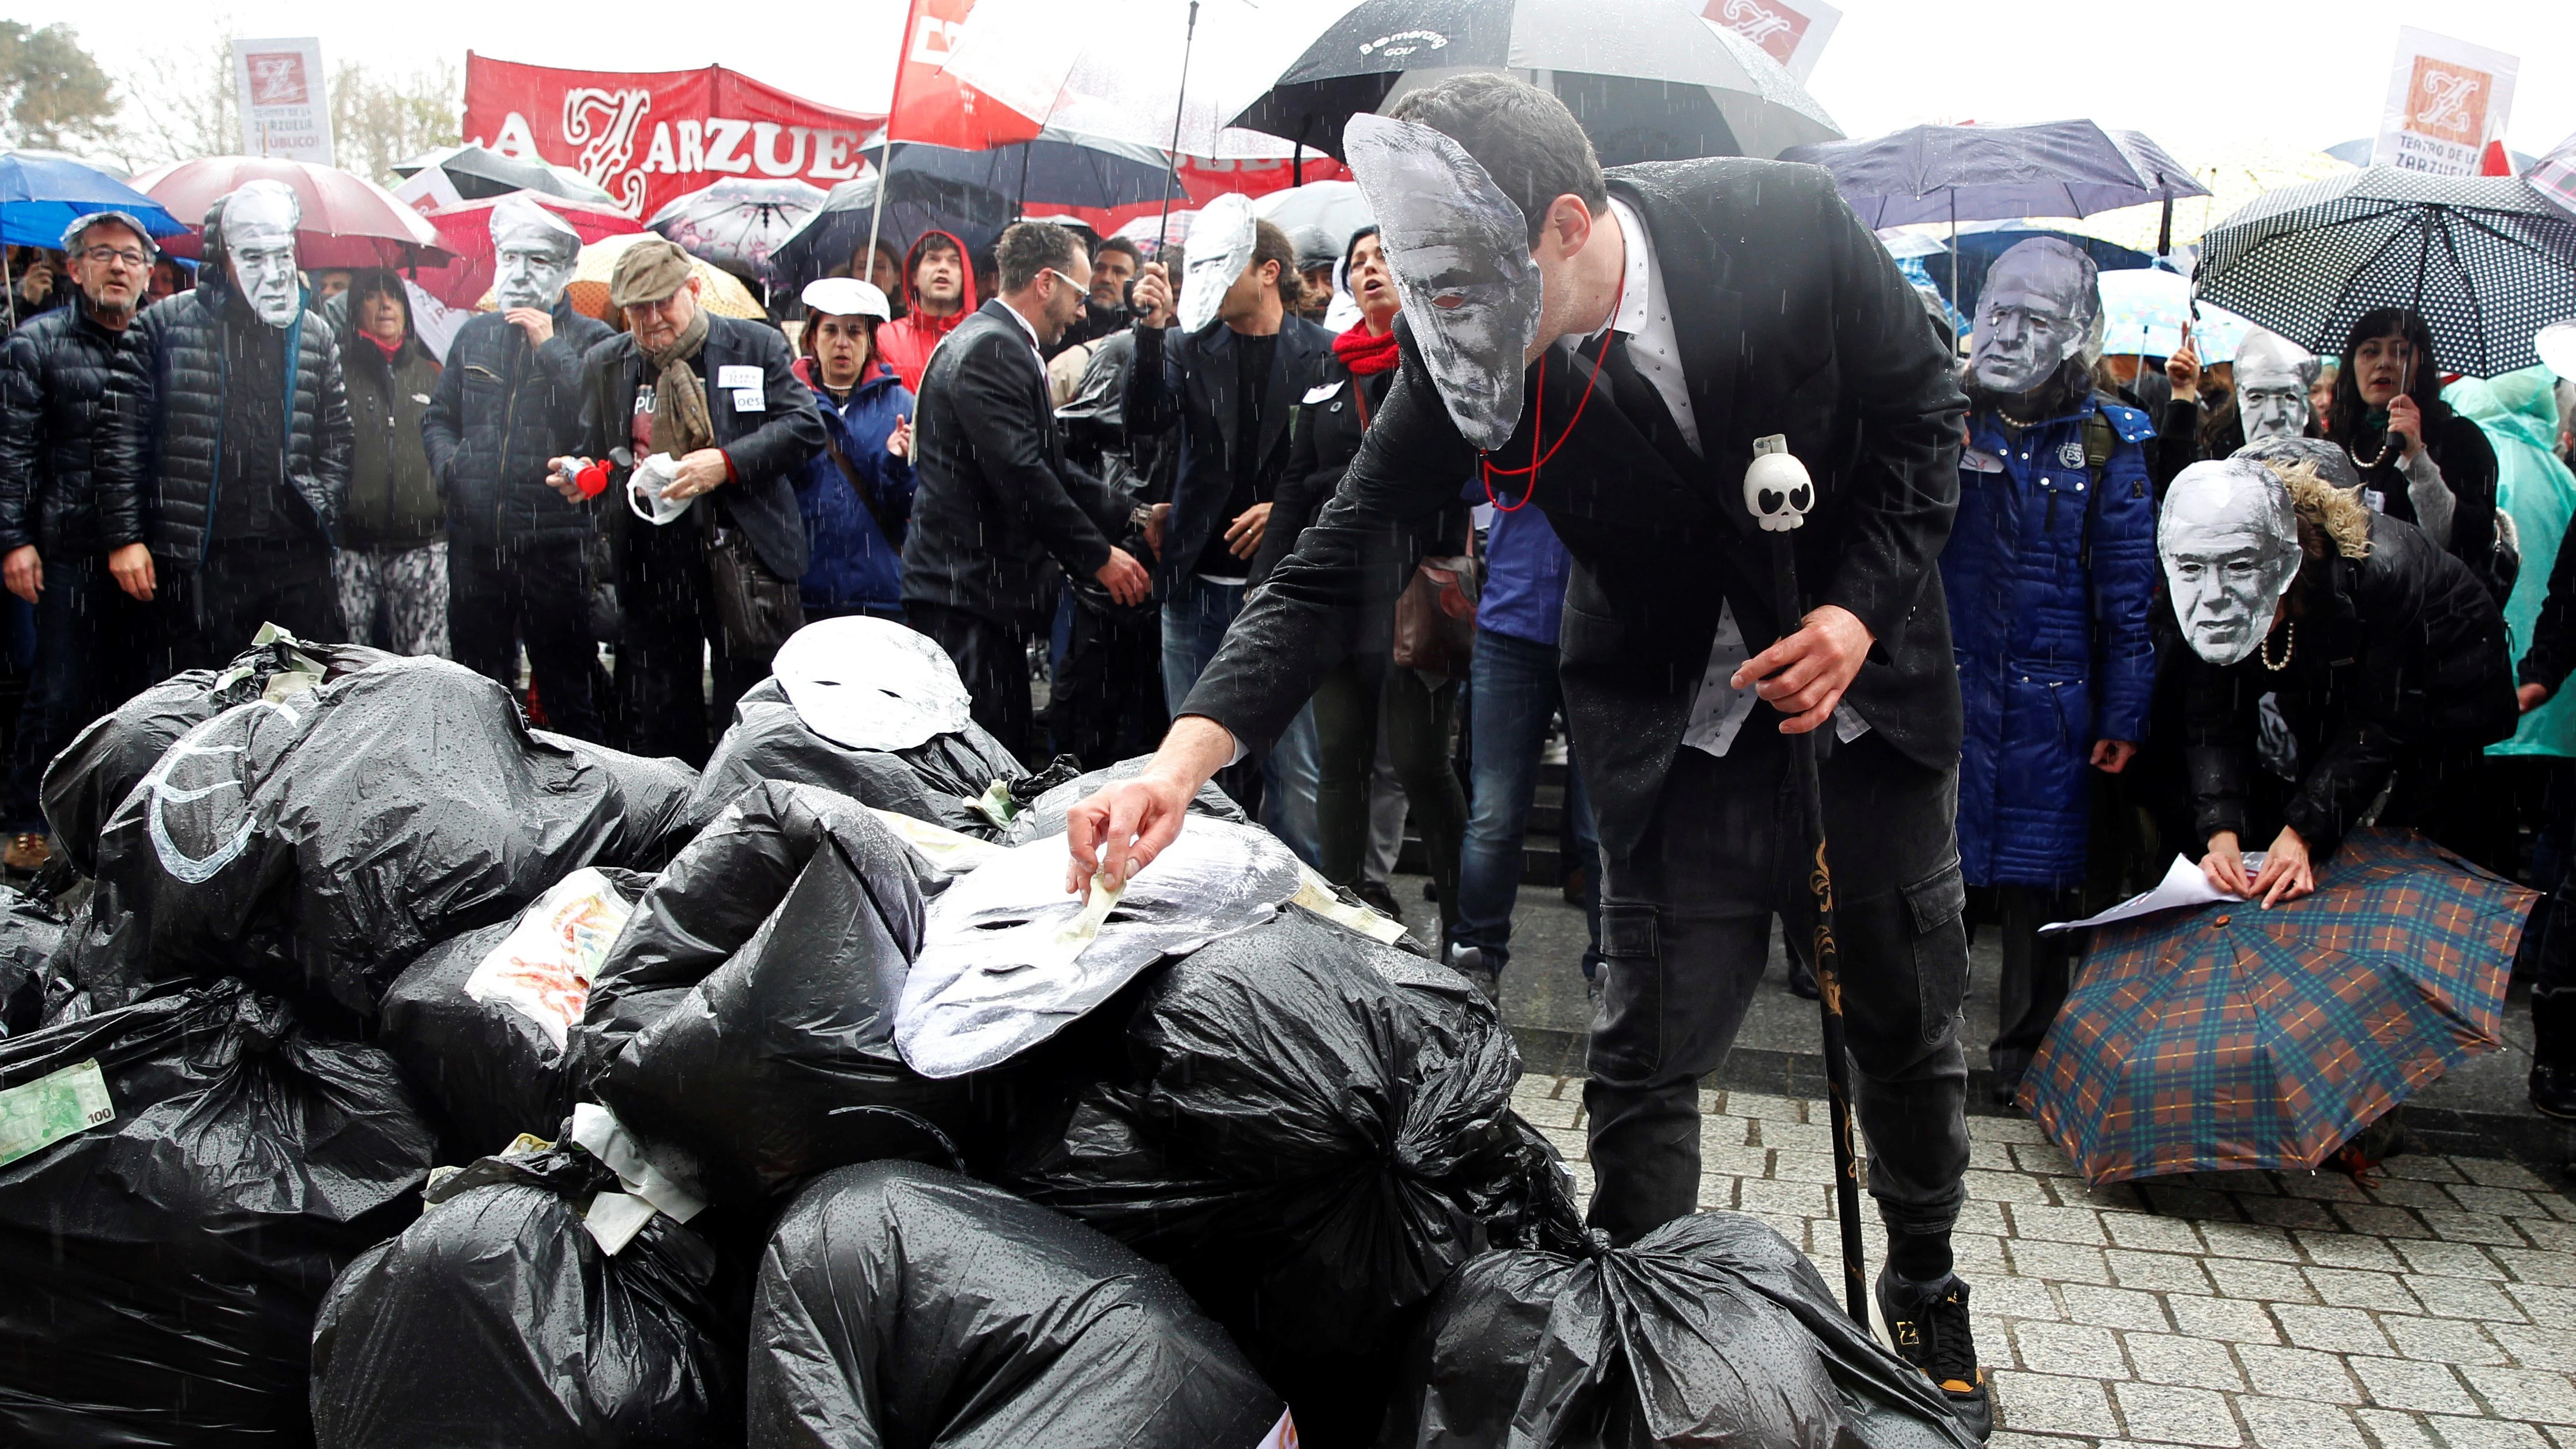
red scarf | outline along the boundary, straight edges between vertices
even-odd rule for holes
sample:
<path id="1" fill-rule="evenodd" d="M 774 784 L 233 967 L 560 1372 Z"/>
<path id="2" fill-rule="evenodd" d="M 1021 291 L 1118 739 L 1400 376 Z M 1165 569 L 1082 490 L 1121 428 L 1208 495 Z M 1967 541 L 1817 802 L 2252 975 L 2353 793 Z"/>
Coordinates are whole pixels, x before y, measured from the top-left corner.
<path id="1" fill-rule="evenodd" d="M 387 343 L 372 333 L 363 334 L 383 353 L 389 364 L 397 358 L 403 347 L 405 340 L 399 339 L 391 343 Z"/>
<path id="2" fill-rule="evenodd" d="M 1392 329 L 1380 335 L 1370 335 L 1365 321 L 1360 321 L 1334 339 L 1333 348 L 1336 357 L 1355 376 L 1364 377 L 1393 370 L 1400 361 L 1397 339 Z"/>

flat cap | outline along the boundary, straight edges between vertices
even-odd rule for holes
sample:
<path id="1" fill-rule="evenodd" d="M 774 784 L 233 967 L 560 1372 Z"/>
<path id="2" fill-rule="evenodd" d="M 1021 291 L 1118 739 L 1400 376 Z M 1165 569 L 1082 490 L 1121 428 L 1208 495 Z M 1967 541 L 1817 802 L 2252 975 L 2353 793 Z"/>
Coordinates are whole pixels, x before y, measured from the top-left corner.
<path id="1" fill-rule="evenodd" d="M 690 256 L 679 244 L 656 237 L 635 242 L 617 258 L 610 281 L 610 303 L 617 307 L 661 302 L 685 285 L 693 270 Z"/>

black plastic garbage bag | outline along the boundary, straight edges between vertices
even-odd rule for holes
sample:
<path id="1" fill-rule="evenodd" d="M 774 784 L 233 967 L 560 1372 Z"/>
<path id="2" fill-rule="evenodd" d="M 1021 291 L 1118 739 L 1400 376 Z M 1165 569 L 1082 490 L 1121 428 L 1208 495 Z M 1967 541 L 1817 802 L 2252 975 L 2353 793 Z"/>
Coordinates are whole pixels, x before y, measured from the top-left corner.
<path id="1" fill-rule="evenodd" d="M 589 984 L 652 877 L 613 868 L 583 868 L 556 884 L 512 921 L 484 927 L 430 947 L 395 982 L 383 999 L 381 1039 L 434 1110 L 448 1162 L 500 1152 L 522 1134 L 551 1135 L 573 1107 L 567 1036 L 582 1020 Z"/>
<path id="2" fill-rule="evenodd" d="M 99 879 L 79 968 L 88 987 L 101 956 L 129 993 L 152 981 L 240 972 L 264 984 L 322 993 L 354 1013 L 371 1014 L 390 980 L 430 943 L 507 918 L 571 870 L 587 864 L 651 867 L 667 857 L 692 775 L 674 762 L 647 761 L 529 731 L 513 700 L 494 682 L 442 659 L 403 657 L 282 699 L 241 703 L 188 731 L 114 810 L 98 843 Z"/>
<path id="3" fill-rule="evenodd" d="M 0 1090 L 40 1094 L 103 1088 L 105 1120 L 0 1166 L 0 1443 L 55 1447 L 307 1443 L 306 1377 L 314 1309 L 341 1266 L 409 1221 L 430 1164 L 431 1140 L 382 1050 L 307 1034 L 286 1004 L 230 979 L 0 1043 Z"/>
<path id="4" fill-rule="evenodd" d="M 312 1416 L 319 1449 L 454 1449 L 458 1446 L 720 1446 L 741 1444 L 740 1313 L 723 1310 L 718 1254 L 691 1228 L 656 1213 L 611 1255 L 583 1222 L 595 1195 L 619 1190 L 615 1174 L 579 1148 L 568 1144 L 507 1153 L 477 1162 L 430 1189 L 431 1206 L 402 1235 L 361 1255 L 331 1284 L 312 1338 Z"/>
<path id="5" fill-rule="evenodd" d="M 0 1037 L 21 1036 L 37 1030 L 70 1001 L 74 989 L 53 963 L 66 931 L 66 920 L 47 902 L 10 888 L 0 887 Z"/>
<path id="6" fill-rule="evenodd" d="M 908 964 L 923 940 L 925 864 L 859 803 L 813 786 L 766 781 L 750 788 L 677 857 L 643 898 L 593 984 L 579 1037 L 576 1072 L 653 1154 L 657 1165 L 710 1201 L 748 1203 L 826 1168 L 876 1157 L 925 1153 L 946 1162 L 974 1123 L 971 1081 L 934 1082 L 905 1067 L 893 1042 L 894 1018 Z"/>
<path id="7" fill-rule="evenodd" d="M 1010 784 L 1027 773 L 1006 747 L 970 720 L 959 730 L 937 734 L 918 745 L 898 750 L 855 749 L 832 741 L 807 726 L 773 677 L 753 686 L 736 706 L 733 723 L 718 741 L 687 805 L 686 819 L 703 828 L 748 787 L 766 779 L 817 785 L 870 805 L 987 839 L 997 833 L 997 826 L 971 804 L 999 780 Z"/>
<path id="8" fill-rule="evenodd" d="M 1002 1191 L 934 1167 L 891 1161 L 837 1169 L 806 1187 L 780 1219 L 760 1269 L 753 1313 L 748 1392 L 752 1449 L 1022 1449 L 1270 1449 L 1293 1441 L 1280 1398 L 1264 1385 L 1221 1328 L 1204 1317 L 1164 1272 L 1094 1231 Z"/>
<path id="9" fill-rule="evenodd" d="M 1006 843 L 1017 844 L 1067 832 L 1066 815 L 1074 805 L 1109 784 L 1137 777 L 1153 759 L 1145 754 L 1057 783 L 1020 805 L 1000 838 Z M 1191 811 L 1241 824 L 1249 819 L 1239 805 L 1212 782 L 1202 786 L 1192 803 Z"/>
<path id="10" fill-rule="evenodd" d="M 1499 1252 L 1466 1263 L 1431 1303 L 1379 1442 L 1383 1449 L 1653 1449 L 1657 1446 L 1760 1445 L 1797 1449 L 1974 1449 L 1934 1385 L 1847 1318 L 1818 1271 L 1778 1233 L 1753 1218 L 1716 1211 L 1673 1220 L 1623 1249 L 1592 1248 L 1577 1257 L 1542 1251 Z"/>
<path id="11" fill-rule="evenodd" d="M 110 814 L 172 744 L 190 729 L 233 706 L 262 697 L 272 689 L 289 693 L 398 657 L 366 646 L 309 644 L 284 636 L 244 651 L 222 670 L 187 670 L 145 690 L 85 727 L 47 768 L 42 783 L 42 802 L 55 843 L 83 875 L 96 875 L 94 845 Z"/>

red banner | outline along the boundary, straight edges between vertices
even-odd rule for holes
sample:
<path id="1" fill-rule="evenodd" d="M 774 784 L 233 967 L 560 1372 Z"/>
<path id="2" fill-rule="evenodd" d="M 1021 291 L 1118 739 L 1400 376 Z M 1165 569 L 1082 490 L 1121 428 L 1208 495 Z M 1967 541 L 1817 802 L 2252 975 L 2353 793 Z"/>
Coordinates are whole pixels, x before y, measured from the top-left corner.
<path id="1" fill-rule="evenodd" d="M 605 189 L 623 210 L 645 219 L 669 201 L 730 176 L 793 177 L 826 189 L 861 173 L 861 145 L 884 118 L 819 106 L 724 68 L 650 73 L 575 71 L 501 61 L 468 53 L 463 131 L 468 138 L 508 155 L 545 160 L 580 172 Z"/>
<path id="2" fill-rule="evenodd" d="M 909 32 L 892 102 L 894 110 L 885 130 L 891 139 L 975 150 L 1029 140 L 1040 134 L 1039 124 L 944 73 L 950 46 L 972 9 L 973 0 L 911 0 Z"/>
<path id="3" fill-rule="evenodd" d="M 1320 152 L 1309 152 L 1298 169 L 1285 159 L 1209 160 L 1183 157 L 1177 175 L 1189 199 L 1172 203 L 1174 211 L 1196 209 L 1220 194 L 1238 192 L 1256 198 L 1294 185 L 1301 170 L 1303 183 L 1352 179 L 1345 165 Z M 1076 216 L 1106 236 L 1138 217 L 1151 217 L 1162 209 L 1157 203 L 1114 208 L 1056 208 L 1033 204 L 1031 211 Z"/>

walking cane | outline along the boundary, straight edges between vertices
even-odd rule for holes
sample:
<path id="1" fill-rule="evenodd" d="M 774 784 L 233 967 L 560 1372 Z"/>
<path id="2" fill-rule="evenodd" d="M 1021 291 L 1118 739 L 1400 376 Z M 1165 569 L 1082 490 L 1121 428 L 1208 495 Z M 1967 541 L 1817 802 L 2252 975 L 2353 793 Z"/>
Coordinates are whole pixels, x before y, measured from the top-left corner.
<path id="1" fill-rule="evenodd" d="M 1859 1181 L 1852 1133 L 1850 1078 L 1839 986 L 1833 894 L 1822 807 L 1816 731 L 1790 737 L 1800 796 L 1803 834 L 1814 842 L 1809 879 L 1817 914 L 1811 954 L 1822 1019 L 1822 1045 L 1828 1085 L 1836 1195 L 1848 1313 L 1865 1332 L 1869 1326 L 1868 1293 L 1859 1212 Z M 1776 610 L 1782 637 L 1793 631 L 1802 615 L 1793 547 L 1794 533 L 1815 501 L 1812 481 L 1803 465 L 1787 451 L 1785 436 L 1775 435 L 1755 440 L 1755 457 L 1743 480 L 1748 509 L 1769 537 Z"/>

